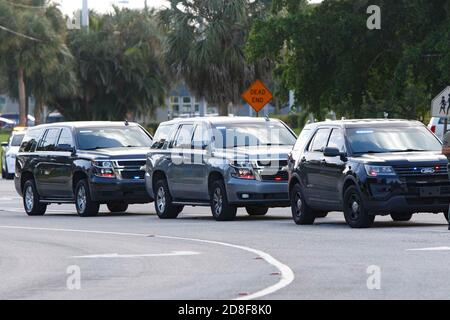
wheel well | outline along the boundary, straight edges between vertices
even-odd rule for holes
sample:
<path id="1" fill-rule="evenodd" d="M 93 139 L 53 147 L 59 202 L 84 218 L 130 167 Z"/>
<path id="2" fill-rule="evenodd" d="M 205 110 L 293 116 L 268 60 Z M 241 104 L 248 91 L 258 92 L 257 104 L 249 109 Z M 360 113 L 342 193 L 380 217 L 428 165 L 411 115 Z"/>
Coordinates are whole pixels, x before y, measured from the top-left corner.
<path id="1" fill-rule="evenodd" d="M 223 175 L 221 173 L 217 172 L 211 172 L 208 178 L 208 190 L 211 190 L 212 185 L 215 181 L 220 180 L 224 180 Z"/>
<path id="2" fill-rule="evenodd" d="M 167 180 L 165 173 L 162 171 L 155 171 L 153 174 L 152 183 L 153 191 L 155 194 L 156 184 L 159 180 Z"/>
<path id="3" fill-rule="evenodd" d="M 74 194 L 77 185 L 81 180 L 86 179 L 88 178 L 86 174 L 80 171 L 79 171 L 75 173 L 73 177 L 73 188 Z"/>
<path id="4" fill-rule="evenodd" d="M 291 180 L 290 184 L 289 185 L 289 195 L 291 195 L 293 189 L 296 184 L 300 182 L 297 177 L 293 177 Z"/>
<path id="5" fill-rule="evenodd" d="M 344 183 L 342 191 L 342 195 L 344 195 L 347 189 L 351 186 L 356 186 L 356 184 L 353 180 L 349 179 Z"/>
<path id="6" fill-rule="evenodd" d="M 23 172 L 21 176 L 21 190 L 23 190 L 24 186 L 26 181 L 30 180 L 34 180 L 34 177 L 32 173 L 30 172 Z"/>

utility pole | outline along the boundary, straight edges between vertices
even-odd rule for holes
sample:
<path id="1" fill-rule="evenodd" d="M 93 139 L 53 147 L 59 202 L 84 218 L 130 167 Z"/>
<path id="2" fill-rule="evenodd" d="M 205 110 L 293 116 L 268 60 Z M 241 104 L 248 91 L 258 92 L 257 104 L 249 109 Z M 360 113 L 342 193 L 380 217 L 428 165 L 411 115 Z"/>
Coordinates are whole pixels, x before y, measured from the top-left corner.
<path id="1" fill-rule="evenodd" d="M 88 0 L 82 0 L 82 19 L 81 17 L 82 27 L 83 27 L 87 29 L 89 28 L 89 15 Z"/>

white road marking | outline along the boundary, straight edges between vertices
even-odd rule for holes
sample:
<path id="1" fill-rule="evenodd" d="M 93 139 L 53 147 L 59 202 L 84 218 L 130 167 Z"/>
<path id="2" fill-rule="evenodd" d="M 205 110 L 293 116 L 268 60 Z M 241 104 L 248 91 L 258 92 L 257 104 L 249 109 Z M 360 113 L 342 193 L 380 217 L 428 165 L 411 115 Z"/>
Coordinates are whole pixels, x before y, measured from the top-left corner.
<path id="1" fill-rule="evenodd" d="M 74 256 L 70 258 L 83 259 L 92 259 L 113 258 L 111 259 L 120 258 L 126 259 L 129 258 L 137 258 L 158 257 L 163 257 L 184 256 L 192 256 L 201 254 L 199 252 L 187 251 L 175 251 L 170 253 L 150 254 L 138 254 L 120 255 L 116 253 L 112 254 L 89 255 L 83 256 Z"/>
<path id="2" fill-rule="evenodd" d="M 223 242 L 197 239 L 192 238 L 188 238 L 154 235 L 155 238 L 187 241 L 217 245 L 242 250 L 256 255 L 278 270 L 281 278 L 278 283 L 252 294 L 234 299 L 237 300 L 254 300 L 274 293 L 290 285 L 294 281 L 295 277 L 294 273 L 290 267 L 280 262 L 269 254 L 259 250 L 244 246 L 241 246 Z M 22 230 L 47 231 L 58 232 L 64 232 L 109 235 L 126 236 L 135 237 L 150 237 L 146 234 L 114 232 L 87 230 L 65 229 L 43 228 L 12 226 L 0 226 L 1 229 Z"/>
<path id="3" fill-rule="evenodd" d="M 431 248 L 427 248 L 411 249 L 406 250 L 408 251 L 450 251 L 450 247 L 433 247 Z"/>

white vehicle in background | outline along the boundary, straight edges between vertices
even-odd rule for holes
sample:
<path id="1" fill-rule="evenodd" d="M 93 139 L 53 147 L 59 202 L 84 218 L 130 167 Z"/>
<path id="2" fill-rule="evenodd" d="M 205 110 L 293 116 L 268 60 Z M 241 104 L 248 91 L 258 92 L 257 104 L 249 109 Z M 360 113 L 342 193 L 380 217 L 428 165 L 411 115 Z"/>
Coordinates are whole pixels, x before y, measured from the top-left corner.
<path id="1" fill-rule="evenodd" d="M 2 179 L 12 180 L 14 178 L 15 170 L 15 165 L 16 157 L 19 151 L 20 146 L 25 135 L 26 129 L 22 128 L 15 128 L 10 137 L 8 142 L 1 142 L 2 150 L 2 157 L 1 161 L 2 167 Z"/>
<path id="2" fill-rule="evenodd" d="M 438 138 L 442 140 L 444 135 L 445 117 L 444 118 L 440 117 L 432 117 L 428 126 L 428 127 Z M 448 125 L 447 130 L 450 130 L 450 118 L 448 121 Z"/>

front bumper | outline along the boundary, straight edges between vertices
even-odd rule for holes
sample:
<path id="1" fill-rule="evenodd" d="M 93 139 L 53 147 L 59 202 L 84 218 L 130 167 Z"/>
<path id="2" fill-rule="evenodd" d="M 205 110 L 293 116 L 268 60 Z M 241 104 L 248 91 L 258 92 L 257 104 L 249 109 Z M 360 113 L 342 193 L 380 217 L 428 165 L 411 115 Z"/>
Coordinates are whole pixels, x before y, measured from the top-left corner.
<path id="1" fill-rule="evenodd" d="M 290 203 L 288 191 L 288 181 L 278 182 L 267 182 L 255 180 L 245 180 L 233 178 L 229 178 L 226 184 L 227 194 L 230 204 L 238 206 L 256 206 L 279 207 L 289 207 Z"/>
<path id="2" fill-rule="evenodd" d="M 379 215 L 388 215 L 394 213 L 434 213 L 447 212 L 450 204 L 450 182 L 445 178 L 438 182 L 422 184 L 414 183 L 407 183 L 401 179 L 374 179 L 362 186 L 363 190 L 363 198 L 366 208 L 370 214 Z M 427 194 L 426 190 L 432 190 L 432 193 Z"/>
<path id="3" fill-rule="evenodd" d="M 115 201 L 125 202 L 129 204 L 142 204 L 152 202 L 153 200 L 146 191 L 144 180 L 133 181 L 129 180 L 110 179 L 95 177 L 91 178 L 90 186 L 91 196 L 93 201 L 104 203 Z"/>

